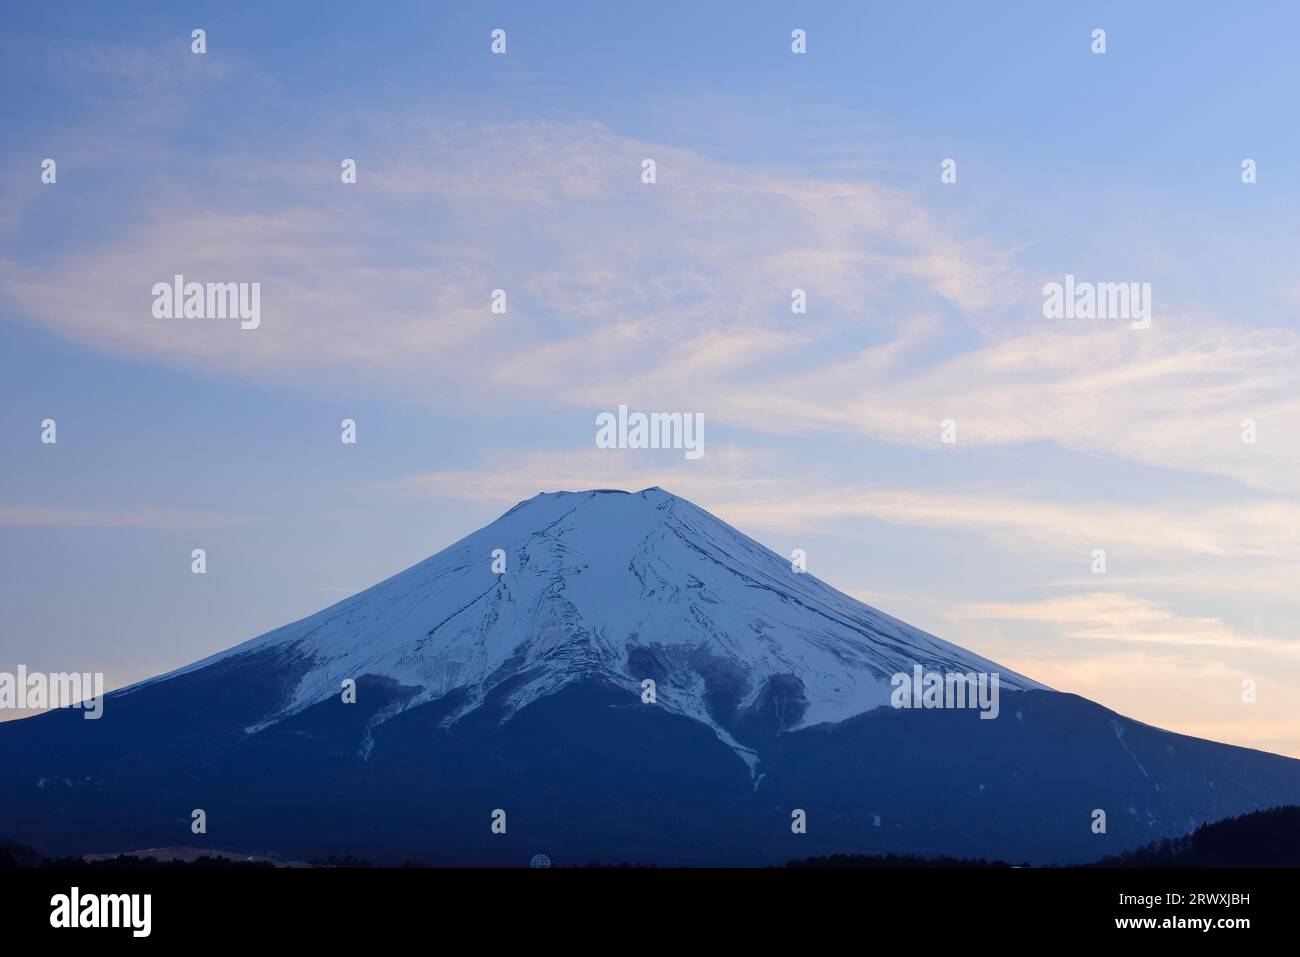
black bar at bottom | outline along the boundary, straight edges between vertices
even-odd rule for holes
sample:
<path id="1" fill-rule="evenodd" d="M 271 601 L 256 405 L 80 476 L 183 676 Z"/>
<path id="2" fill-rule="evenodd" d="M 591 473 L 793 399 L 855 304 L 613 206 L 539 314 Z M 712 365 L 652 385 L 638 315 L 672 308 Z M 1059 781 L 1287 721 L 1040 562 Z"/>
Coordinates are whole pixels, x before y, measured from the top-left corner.
<path id="1" fill-rule="evenodd" d="M 0 923 L 7 942 L 34 936 L 66 941 L 263 942 L 328 945 L 351 939 L 375 941 L 375 935 L 427 934 L 440 929 L 490 934 L 493 945 L 510 938 L 532 945 L 558 943 L 598 931 L 624 934 L 660 949 L 700 926 L 733 940 L 849 933 L 864 943 L 893 930 L 920 941 L 950 937 L 991 942 L 1006 934 L 1029 933 L 1040 941 L 1098 937 L 1183 940 L 1196 936 L 1225 945 L 1296 933 L 1296 870 L 900 869 L 802 870 L 798 869 L 698 870 L 621 868 L 473 870 L 405 869 L 34 869 L 0 870 Z M 54 927 L 50 918 L 70 924 L 74 889 L 82 914 L 128 925 L 115 928 Z M 148 937 L 142 937 L 143 899 L 103 901 L 102 895 L 149 895 Z"/>

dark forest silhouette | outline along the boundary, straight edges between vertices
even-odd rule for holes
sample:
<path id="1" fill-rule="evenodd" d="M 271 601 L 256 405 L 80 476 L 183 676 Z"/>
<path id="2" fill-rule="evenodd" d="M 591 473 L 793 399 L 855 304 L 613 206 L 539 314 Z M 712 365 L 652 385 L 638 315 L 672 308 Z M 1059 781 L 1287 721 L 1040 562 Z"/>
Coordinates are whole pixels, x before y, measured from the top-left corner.
<path id="1" fill-rule="evenodd" d="M 1188 835 L 1158 841 L 1119 855 L 1105 857 L 1084 867 L 1100 868 L 1229 867 L 1300 867 L 1300 806 L 1283 806 L 1202 825 Z M 113 858 L 88 861 L 78 858 L 47 858 L 37 850 L 11 840 L 0 840 L 0 868 L 46 867 L 67 868 L 185 868 L 274 867 L 266 861 L 249 862 L 224 856 L 204 856 L 191 861 L 162 861 L 153 857 L 124 854 Z M 1018 866 L 1005 861 L 941 856 L 837 854 L 791 861 L 783 866 L 794 869 L 883 868 L 1003 868 Z M 349 856 L 313 860 L 312 867 L 371 867 L 367 860 Z M 410 862 L 404 866 L 420 866 Z"/>

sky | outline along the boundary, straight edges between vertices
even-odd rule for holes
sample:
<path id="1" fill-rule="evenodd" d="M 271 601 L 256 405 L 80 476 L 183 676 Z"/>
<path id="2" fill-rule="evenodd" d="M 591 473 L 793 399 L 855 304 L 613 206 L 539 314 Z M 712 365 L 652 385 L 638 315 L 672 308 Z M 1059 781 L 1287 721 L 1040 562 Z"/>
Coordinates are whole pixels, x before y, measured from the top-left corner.
<path id="1" fill-rule="evenodd" d="M 1168 729 L 1300 757 L 1300 276 L 1297 272 L 1299 13 L 1283 2 L 1227 13 L 1211 4 L 448 4 L 9 4 L 0 15 L 0 671 L 102 671 L 113 688 L 178 667 L 325 607 L 438 551 L 540 491 L 664 486 L 784 554 L 803 548 L 810 572 L 876 607 L 1051 685 Z M 706 453 L 597 448 L 595 416 L 618 408 L 702 414 Z M 152 287 L 174 277 L 261 284 L 261 323 L 155 317 Z M 1150 328 L 1114 318 L 1047 318 L 1044 285 L 1079 281 L 1150 284 Z M 191 574 L 192 549 L 206 550 L 207 573 Z M 356 421 L 356 444 L 340 441 L 342 419 Z M 792 290 L 806 291 L 807 313 L 792 313 Z M 806 54 L 791 51 L 792 30 L 806 31 Z M 41 442 L 43 420 L 56 421 L 57 442 Z"/>

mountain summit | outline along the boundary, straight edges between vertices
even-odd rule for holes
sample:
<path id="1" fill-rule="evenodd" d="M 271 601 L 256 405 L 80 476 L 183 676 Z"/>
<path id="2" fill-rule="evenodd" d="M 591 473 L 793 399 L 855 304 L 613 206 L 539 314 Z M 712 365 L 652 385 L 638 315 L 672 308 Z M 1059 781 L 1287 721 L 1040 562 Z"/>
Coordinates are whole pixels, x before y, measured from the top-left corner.
<path id="1" fill-rule="evenodd" d="M 1166 733 L 1052 690 L 853 600 L 694 505 L 655 487 L 636 493 L 607 490 L 540 494 L 432 557 L 338 604 L 192 665 L 111 694 L 100 722 L 61 711 L 0 726 L 0 801 L 10 812 L 11 838 L 54 852 L 102 852 L 193 841 L 191 813 L 203 808 L 213 846 L 305 856 L 352 853 L 378 860 L 420 859 L 434 863 L 505 863 L 543 852 L 559 863 L 611 860 L 670 863 L 766 863 L 826 853 L 916 852 L 1052 861 L 1089 860 L 1187 830 L 1207 820 L 1300 800 L 1300 761 Z M 1000 709 L 890 707 L 893 675 L 999 675 Z M 488 827 L 498 810 L 509 823 L 504 832 Z M 798 811 L 807 821 L 806 833 L 790 827 Z"/>

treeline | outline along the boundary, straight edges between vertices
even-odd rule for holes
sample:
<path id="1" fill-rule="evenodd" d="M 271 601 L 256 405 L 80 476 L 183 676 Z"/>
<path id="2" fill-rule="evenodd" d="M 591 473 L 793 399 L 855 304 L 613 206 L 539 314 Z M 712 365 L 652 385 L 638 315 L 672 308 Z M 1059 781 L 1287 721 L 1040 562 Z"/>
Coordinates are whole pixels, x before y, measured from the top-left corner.
<path id="1" fill-rule="evenodd" d="M 1106 857 L 1089 866 L 1098 867 L 1192 867 L 1203 868 L 1226 867 L 1300 867 L 1300 806 L 1289 805 L 1247 814 L 1203 825 L 1184 836 L 1157 841 L 1125 853 Z"/>

